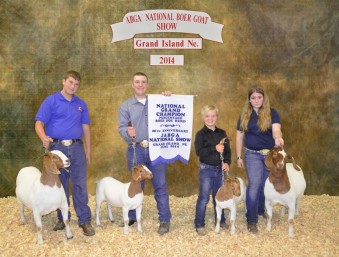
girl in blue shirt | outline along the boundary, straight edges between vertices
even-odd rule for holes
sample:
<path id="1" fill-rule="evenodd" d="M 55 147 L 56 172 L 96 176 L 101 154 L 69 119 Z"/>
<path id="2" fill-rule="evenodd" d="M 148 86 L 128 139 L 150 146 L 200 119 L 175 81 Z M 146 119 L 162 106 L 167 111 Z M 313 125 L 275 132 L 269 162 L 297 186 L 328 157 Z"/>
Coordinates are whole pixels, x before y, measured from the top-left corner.
<path id="1" fill-rule="evenodd" d="M 269 99 L 267 95 L 260 86 L 255 85 L 249 90 L 243 110 L 238 121 L 237 127 L 236 142 L 237 164 L 240 169 L 246 166 L 246 170 L 248 179 L 248 185 L 246 195 L 246 206 L 247 210 L 246 217 L 248 230 L 252 233 L 258 233 L 257 222 L 258 224 L 258 215 L 265 217 L 265 209 L 264 186 L 266 180 L 269 174 L 264 162 L 266 156 L 269 150 L 275 146 L 284 146 L 284 141 L 282 137 L 280 118 L 278 112 L 274 109 L 270 107 Z M 244 144 L 244 161 L 242 158 L 242 150 Z"/>

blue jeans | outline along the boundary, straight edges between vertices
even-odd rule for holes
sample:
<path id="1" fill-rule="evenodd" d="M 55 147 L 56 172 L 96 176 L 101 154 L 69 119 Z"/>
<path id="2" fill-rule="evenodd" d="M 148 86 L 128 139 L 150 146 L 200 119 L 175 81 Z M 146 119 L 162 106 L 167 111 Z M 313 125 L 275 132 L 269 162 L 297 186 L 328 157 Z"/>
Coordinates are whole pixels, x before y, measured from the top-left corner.
<path id="1" fill-rule="evenodd" d="M 70 206 L 69 196 L 70 198 L 69 189 L 69 182 L 71 182 L 72 190 L 72 198 L 75 211 L 77 215 L 79 224 L 83 224 L 91 221 L 91 211 L 88 205 L 87 178 L 87 162 L 84 150 L 83 142 L 76 142 L 69 146 L 65 146 L 61 144 L 57 143 L 51 143 L 50 150 L 60 150 L 70 159 L 71 165 L 68 169 L 69 173 L 63 169 L 60 170 L 61 174 L 59 176 L 62 184 L 65 191 L 68 204 Z M 58 219 L 63 220 L 62 215 L 60 210 L 57 210 Z M 70 211 L 68 216 L 69 220 L 71 216 Z"/>
<path id="2" fill-rule="evenodd" d="M 131 172 L 133 167 L 139 164 L 145 165 L 153 172 L 152 184 L 154 191 L 154 195 L 157 205 L 158 212 L 159 216 L 159 221 L 162 223 L 168 223 L 171 218 L 171 214 L 169 204 L 169 196 L 167 188 L 166 175 L 166 164 L 160 163 L 156 165 L 152 165 L 150 160 L 149 153 L 149 149 L 138 146 L 129 146 L 127 150 L 128 168 Z M 136 215 L 135 210 L 129 210 L 129 220 L 136 220 Z M 142 189 L 144 189 L 145 181 L 142 181 Z"/>
<path id="3" fill-rule="evenodd" d="M 205 219 L 206 207 L 209 201 L 210 195 L 211 190 L 212 192 L 212 197 L 213 201 L 214 211 L 215 223 L 216 221 L 216 212 L 215 205 L 216 207 L 215 197 L 218 190 L 223 184 L 222 177 L 222 173 L 221 166 L 213 166 L 205 164 L 200 162 L 199 167 L 199 193 L 196 205 L 195 221 L 194 222 L 196 228 L 200 228 L 205 227 Z M 224 211 L 222 211 L 221 224 L 225 222 Z"/>
<path id="4" fill-rule="evenodd" d="M 264 187 L 266 180 L 269 176 L 269 172 L 266 167 L 264 162 L 265 156 L 258 153 L 249 151 L 245 149 L 245 153 L 244 157 L 247 175 L 248 181 L 248 185 L 246 195 L 246 203 L 247 211 L 246 216 L 248 224 L 256 224 L 258 221 L 258 214 L 261 215 L 265 213 L 265 206 Z"/>

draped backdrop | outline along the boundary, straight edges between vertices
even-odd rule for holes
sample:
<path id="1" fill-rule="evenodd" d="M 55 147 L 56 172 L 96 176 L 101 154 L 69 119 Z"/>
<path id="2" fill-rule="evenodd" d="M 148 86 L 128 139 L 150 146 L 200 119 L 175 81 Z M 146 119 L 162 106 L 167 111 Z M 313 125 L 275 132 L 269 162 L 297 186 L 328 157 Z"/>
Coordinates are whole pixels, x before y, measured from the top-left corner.
<path id="1" fill-rule="evenodd" d="M 280 112 L 286 151 L 292 155 L 304 171 L 307 182 L 306 194 L 322 194 L 339 195 L 338 170 L 338 138 L 339 16 L 339 2 L 330 0 L 284 0 L 280 1 L 266 0 L 253 1 L 249 0 L 164 0 L 160 1 L 130 0 L 99 0 L 95 1 L 77 0 L 24 1 L 1 0 L 0 8 L 0 197 L 14 195 L 16 175 L 21 167 L 28 166 L 42 167 L 43 146 L 34 131 L 34 117 L 43 99 L 61 88 L 62 75 L 68 70 L 78 70 L 83 78 L 77 94 L 86 101 L 90 110 L 92 143 L 92 161 L 88 169 L 88 188 L 90 194 L 95 194 L 95 181 L 105 176 L 112 176 L 125 182 L 129 180 L 126 157 L 126 147 L 117 130 L 117 113 L 120 104 L 132 95 L 131 78 L 133 73 L 140 71 L 149 75 L 149 94 L 158 94 L 168 89 L 178 95 L 194 95 L 192 143 L 188 164 L 178 160 L 168 165 L 168 187 L 171 195 L 186 196 L 198 193 L 198 162 L 193 143 L 195 134 L 203 125 L 200 110 L 205 104 L 215 104 L 220 110 L 218 126 L 226 130 L 231 139 L 231 148 L 235 157 L 236 122 L 246 99 L 248 88 L 255 83 L 261 84 L 267 92 L 272 106 Z M 111 25 L 122 21 L 126 13 L 153 9 L 191 10 L 208 14 L 213 22 L 224 25 L 221 32 L 222 42 L 212 41 L 195 34 L 183 33 L 156 33 L 138 34 L 134 37 L 163 38 L 202 38 L 202 49 L 133 49 L 133 38 L 113 42 Z M 150 56 L 163 54 L 184 55 L 184 66 L 164 66 L 150 65 Z M 246 171 L 237 168 L 233 157 L 230 174 L 242 176 L 246 180 Z M 146 183 L 145 194 L 152 194 L 151 183 Z"/>

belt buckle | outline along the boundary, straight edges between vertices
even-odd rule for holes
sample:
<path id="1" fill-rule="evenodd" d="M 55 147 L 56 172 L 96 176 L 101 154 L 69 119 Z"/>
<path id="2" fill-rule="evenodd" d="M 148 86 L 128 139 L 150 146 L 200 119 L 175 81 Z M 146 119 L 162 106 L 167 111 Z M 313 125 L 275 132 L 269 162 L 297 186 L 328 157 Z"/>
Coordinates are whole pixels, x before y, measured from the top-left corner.
<path id="1" fill-rule="evenodd" d="M 72 140 L 62 140 L 61 143 L 65 146 L 70 146 L 72 144 Z"/>
<path id="2" fill-rule="evenodd" d="M 270 151 L 269 149 L 263 149 L 259 151 L 260 153 L 260 154 L 264 155 L 268 155 Z"/>
<path id="3" fill-rule="evenodd" d="M 144 140 L 140 142 L 139 145 L 144 148 L 148 148 L 149 146 L 149 142 L 146 140 Z"/>

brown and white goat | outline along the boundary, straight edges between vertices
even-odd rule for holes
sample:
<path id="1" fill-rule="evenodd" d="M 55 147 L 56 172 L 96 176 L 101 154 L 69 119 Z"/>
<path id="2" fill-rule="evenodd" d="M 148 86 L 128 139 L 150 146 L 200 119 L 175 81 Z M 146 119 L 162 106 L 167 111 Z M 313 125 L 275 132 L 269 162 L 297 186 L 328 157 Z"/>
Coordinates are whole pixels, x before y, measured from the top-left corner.
<path id="1" fill-rule="evenodd" d="M 66 235 L 67 239 L 73 238 L 73 235 L 69 225 L 68 216 L 68 212 L 69 208 L 63 186 L 62 186 L 59 178 L 60 168 L 65 168 L 70 166 L 70 161 L 61 151 L 53 150 L 53 151 L 46 153 L 43 158 L 43 165 L 42 174 L 36 167 L 26 167 L 21 169 L 17 175 L 16 184 L 16 194 L 20 207 L 21 222 L 25 225 L 26 221 L 24 214 L 24 205 L 31 209 L 33 212 L 34 220 L 37 227 L 37 244 L 43 244 L 41 216 L 48 214 L 56 209 L 60 209 L 64 218 L 64 222 L 66 227 Z"/>
<path id="2" fill-rule="evenodd" d="M 246 192 L 246 185 L 242 178 L 238 177 L 230 177 L 224 180 L 224 186 L 220 187 L 216 195 L 216 206 L 217 220 L 216 224 L 215 233 L 220 233 L 220 225 L 222 210 L 226 208 L 230 210 L 230 215 L 231 235 L 235 234 L 236 207 L 243 199 L 245 202 Z"/>
<path id="3" fill-rule="evenodd" d="M 100 227 L 100 207 L 102 202 L 106 200 L 109 219 L 112 222 L 114 222 L 114 218 L 112 214 L 112 206 L 118 207 L 122 207 L 123 216 L 124 224 L 124 234 L 129 235 L 128 228 L 129 219 L 128 214 L 129 210 L 136 209 L 136 213 L 137 225 L 138 232 L 142 232 L 141 220 L 142 202 L 144 197 L 141 185 L 141 181 L 148 179 L 152 179 L 153 176 L 151 171 L 144 165 L 138 165 L 132 168 L 132 172 L 131 179 L 129 183 L 123 183 L 111 177 L 106 177 L 97 182 L 96 191 L 96 225 Z"/>
<path id="4" fill-rule="evenodd" d="M 294 158 L 286 153 L 280 146 L 275 148 L 271 149 L 265 160 L 265 164 L 271 173 L 265 183 L 264 193 L 265 195 L 265 205 L 267 213 L 267 230 L 271 231 L 271 224 L 273 208 L 275 204 L 282 204 L 282 210 L 281 215 L 284 215 L 284 207 L 288 206 L 288 212 L 289 236 L 294 237 L 294 219 L 295 215 L 299 215 L 299 209 L 300 201 L 306 188 L 306 182 L 301 168 L 295 164 Z M 286 163 L 286 158 L 291 158 L 293 163 Z"/>

